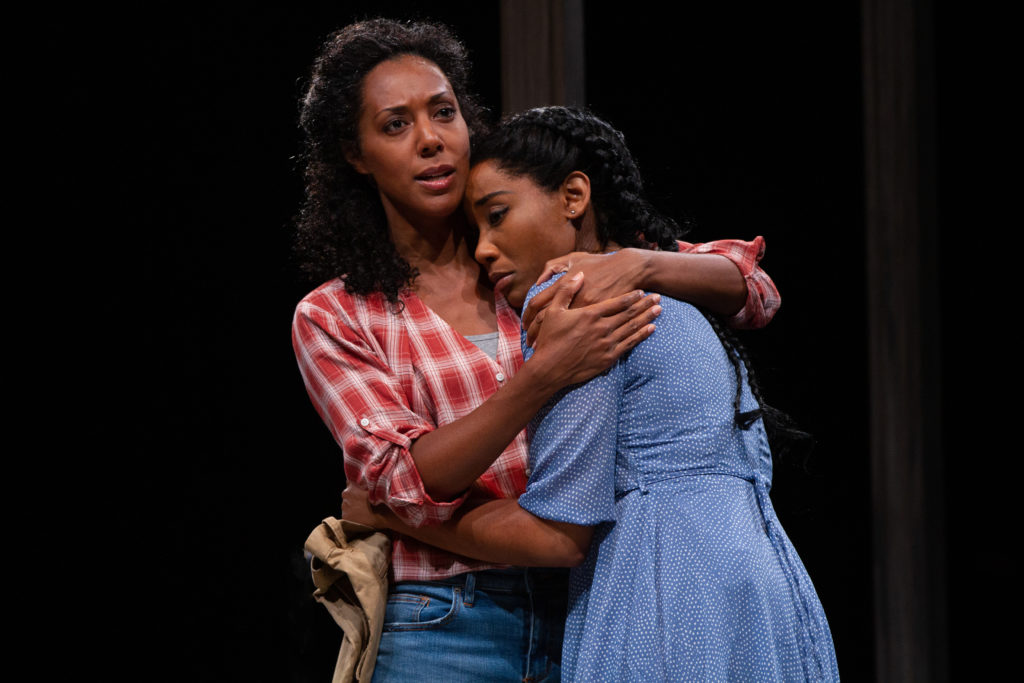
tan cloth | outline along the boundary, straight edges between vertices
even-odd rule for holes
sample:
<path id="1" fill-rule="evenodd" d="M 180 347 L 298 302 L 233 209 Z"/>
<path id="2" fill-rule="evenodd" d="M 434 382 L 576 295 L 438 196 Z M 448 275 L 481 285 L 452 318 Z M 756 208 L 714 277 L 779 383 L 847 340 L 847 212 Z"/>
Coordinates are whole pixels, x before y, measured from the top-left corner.
<path id="1" fill-rule="evenodd" d="M 311 563 L 315 589 L 314 597 L 325 606 L 342 629 L 344 635 L 332 683 L 350 683 L 354 681 L 371 681 L 382 630 L 388 591 L 388 570 L 391 547 L 389 537 L 367 526 L 330 517 L 317 526 L 306 540 L 305 547 L 313 556 Z"/>

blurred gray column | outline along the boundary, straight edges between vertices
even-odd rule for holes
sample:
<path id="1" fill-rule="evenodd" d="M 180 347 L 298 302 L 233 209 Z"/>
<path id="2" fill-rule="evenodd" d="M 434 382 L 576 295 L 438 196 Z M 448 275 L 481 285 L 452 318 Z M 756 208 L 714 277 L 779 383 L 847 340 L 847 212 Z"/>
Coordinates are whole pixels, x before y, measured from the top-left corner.
<path id="1" fill-rule="evenodd" d="M 933 30 L 930 0 L 862 0 L 865 125 L 866 237 L 870 395 L 876 677 L 877 681 L 947 681 L 944 531 L 939 348 L 938 235 L 935 166 L 935 114 Z"/>
<path id="2" fill-rule="evenodd" d="M 548 105 L 566 105 L 585 106 L 584 79 L 583 7 L 582 0 L 501 0 L 502 109 L 506 113 L 518 112 L 532 107 Z"/>

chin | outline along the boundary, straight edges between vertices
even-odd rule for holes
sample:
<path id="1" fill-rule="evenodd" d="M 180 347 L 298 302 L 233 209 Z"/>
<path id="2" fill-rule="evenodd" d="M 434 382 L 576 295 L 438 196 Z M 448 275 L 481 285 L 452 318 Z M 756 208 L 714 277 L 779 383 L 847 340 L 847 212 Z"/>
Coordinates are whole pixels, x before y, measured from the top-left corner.
<path id="1" fill-rule="evenodd" d="M 514 293 L 508 292 L 505 296 L 506 300 L 513 308 L 521 310 L 525 301 L 526 293 Z"/>

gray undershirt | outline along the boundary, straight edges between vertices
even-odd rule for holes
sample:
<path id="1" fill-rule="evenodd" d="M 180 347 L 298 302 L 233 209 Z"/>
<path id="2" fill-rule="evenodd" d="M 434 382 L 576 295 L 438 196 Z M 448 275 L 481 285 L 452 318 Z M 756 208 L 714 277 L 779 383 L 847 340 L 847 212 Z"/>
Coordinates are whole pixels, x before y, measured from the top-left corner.
<path id="1" fill-rule="evenodd" d="M 499 333 L 496 330 L 495 332 L 477 335 L 468 335 L 465 337 L 493 360 L 496 360 Z"/>

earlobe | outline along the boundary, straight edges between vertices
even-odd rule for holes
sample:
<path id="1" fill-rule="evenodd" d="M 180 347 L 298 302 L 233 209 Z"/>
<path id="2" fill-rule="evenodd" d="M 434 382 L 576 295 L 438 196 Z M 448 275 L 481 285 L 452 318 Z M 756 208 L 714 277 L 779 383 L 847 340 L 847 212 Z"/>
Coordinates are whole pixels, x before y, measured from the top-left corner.
<path id="1" fill-rule="evenodd" d="M 573 219 L 582 217 L 586 212 L 589 206 L 591 187 L 589 177 L 581 171 L 574 171 L 567 176 L 562 185 L 562 192 L 565 209 L 569 217 Z"/>

